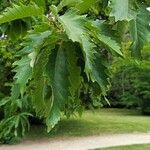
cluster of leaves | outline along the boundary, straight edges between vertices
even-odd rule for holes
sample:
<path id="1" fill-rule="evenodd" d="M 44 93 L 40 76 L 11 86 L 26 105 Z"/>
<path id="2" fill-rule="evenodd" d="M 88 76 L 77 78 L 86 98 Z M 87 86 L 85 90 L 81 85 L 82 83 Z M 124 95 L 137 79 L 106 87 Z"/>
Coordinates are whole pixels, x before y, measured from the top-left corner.
<path id="1" fill-rule="evenodd" d="M 13 80 L 14 73 L 12 71 L 11 73 L 12 65 L 12 64 L 15 60 L 15 56 L 16 50 L 18 50 L 20 46 L 19 46 L 18 42 L 13 42 L 10 40 L 6 40 L 3 36 L 0 41 L 0 81 L 1 79 L 0 88 L 0 121 L 1 119 L 0 128 L 0 143 L 12 142 L 19 137 L 20 137 L 24 136 L 25 130 L 26 127 L 30 128 L 29 127 L 28 119 L 27 118 L 30 114 L 26 112 L 30 112 L 29 111 L 28 105 L 29 103 L 24 97 L 24 101 L 19 101 L 21 100 L 16 99 L 13 101 L 9 98 L 10 94 L 10 91 Z"/>
<path id="2" fill-rule="evenodd" d="M 15 47 L 10 40 L 6 40 L 2 39 L 0 41 L 0 82 L 1 80 L 0 85 L 0 98 L 4 97 L 6 95 L 10 95 L 10 85 L 13 79 L 13 74 L 11 73 L 11 69 L 13 61 L 15 60 L 14 57 L 16 45 Z M 13 49 L 15 50 L 12 50 Z"/>
<path id="3" fill-rule="evenodd" d="M 140 57 L 140 51 L 149 39 L 150 33 L 149 23 L 150 13 L 146 9 L 148 4 L 146 1 L 130 0 L 79 0 L 31 0 L 29 1 L 22 1 L 22 3 L 15 1 L 0 16 L 1 32 L 6 36 L 14 40 L 22 39 L 25 35 L 25 37 L 21 45 L 22 49 L 17 52 L 16 56 L 18 60 L 14 64 L 15 67 L 13 71 L 15 72 L 14 81 L 11 91 L 10 103 L 11 105 L 17 100 L 23 102 L 25 98 L 32 99 L 33 106 L 38 116 L 44 119 L 49 131 L 57 124 L 60 119 L 62 114 L 64 114 L 68 117 L 76 112 L 81 113 L 82 109 L 81 92 L 87 84 L 90 86 L 91 96 L 99 100 L 101 96 L 105 97 L 109 84 L 109 66 L 108 59 L 112 56 L 116 55 L 122 57 L 122 43 L 129 34 L 132 38 L 131 50 L 134 57 Z M 1 131 L 3 131 L 7 122 L 7 118 L 4 119 L 0 124 Z M 16 112 L 22 113 L 23 109 L 17 108 Z M 12 124 L 13 129 L 16 125 Z M 13 134 L 16 135 L 16 130 Z M 13 115 L 16 113 L 10 113 Z"/>
<path id="4" fill-rule="evenodd" d="M 6 97 L 0 101 L 0 108 L 2 108 L 1 115 L 2 119 L 1 117 L 0 128 L 0 143 L 7 143 L 14 142 L 14 141 L 19 139 L 19 138 L 24 136 L 26 130 L 29 129 L 29 124 L 28 117 L 32 115 L 26 111 L 24 111 L 28 108 L 27 106 L 28 103 L 26 98 L 24 98 L 24 101 L 20 101 L 19 99 L 13 101 L 8 97 Z"/>

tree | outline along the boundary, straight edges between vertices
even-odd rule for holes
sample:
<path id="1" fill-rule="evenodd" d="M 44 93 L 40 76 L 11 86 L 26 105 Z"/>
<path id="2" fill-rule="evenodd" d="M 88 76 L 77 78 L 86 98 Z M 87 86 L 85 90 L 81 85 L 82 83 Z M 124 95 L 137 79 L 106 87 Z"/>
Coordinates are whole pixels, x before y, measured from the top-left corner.
<path id="1" fill-rule="evenodd" d="M 11 132 L 11 138 L 24 135 L 24 124 L 28 124 L 27 117 L 29 116 L 28 109 L 25 109 L 25 101 L 31 99 L 34 110 L 35 109 L 37 116 L 44 118 L 44 119 L 49 131 L 58 123 L 63 112 L 68 117 L 76 112 L 81 113 L 82 107 L 82 103 L 80 99 L 81 95 L 81 90 L 88 84 L 90 88 L 90 93 L 93 98 L 99 101 L 100 97 L 105 97 L 106 92 L 110 84 L 109 81 L 109 77 L 110 57 L 115 55 L 123 57 L 122 43 L 130 39 L 131 43 L 130 49 L 133 56 L 140 59 L 141 50 L 149 39 L 150 31 L 149 25 L 150 15 L 147 9 L 149 2 L 143 0 L 142 2 L 137 0 L 115 0 L 111 1 L 105 0 L 48 0 L 23 0 L 21 1 L 13 0 L 3 12 L 0 16 L 1 32 L 5 40 L 11 39 L 16 42 L 21 43 L 16 54 L 17 61 L 15 62 L 13 71 L 15 72 L 14 81 L 11 91 L 11 95 L 9 98 L 2 100 L 0 106 L 14 108 L 6 111 L 6 114 L 0 125 L 0 138 L 9 137 Z M 23 133 L 19 133 L 21 127 Z"/>

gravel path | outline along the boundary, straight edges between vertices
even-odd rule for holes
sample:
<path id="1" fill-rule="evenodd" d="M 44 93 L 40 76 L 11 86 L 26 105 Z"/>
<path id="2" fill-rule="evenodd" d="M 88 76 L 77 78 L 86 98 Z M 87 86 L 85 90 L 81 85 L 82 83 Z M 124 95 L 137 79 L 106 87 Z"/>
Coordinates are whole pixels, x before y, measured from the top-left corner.
<path id="1" fill-rule="evenodd" d="M 0 150 L 91 150 L 91 149 L 107 147 L 124 145 L 139 144 L 143 144 L 150 143 L 150 133 L 144 133 L 140 134 L 124 134 L 108 135 L 98 136 L 94 136 L 79 138 L 73 138 L 67 139 L 69 138 L 63 139 L 50 139 L 39 141 L 25 141 L 19 144 L 15 145 L 2 145 L 0 146 Z"/>

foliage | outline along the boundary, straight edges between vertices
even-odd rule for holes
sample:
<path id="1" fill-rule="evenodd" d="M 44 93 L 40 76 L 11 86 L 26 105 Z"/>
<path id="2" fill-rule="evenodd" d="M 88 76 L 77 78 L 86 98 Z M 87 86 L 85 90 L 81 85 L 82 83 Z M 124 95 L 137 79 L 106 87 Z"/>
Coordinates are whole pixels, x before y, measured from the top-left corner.
<path id="1" fill-rule="evenodd" d="M 0 143 L 7 143 L 12 142 L 24 136 L 25 132 L 25 131 L 29 129 L 29 124 L 28 117 L 32 115 L 31 114 L 25 111 L 28 109 L 29 112 L 29 109 L 26 104 L 27 100 L 28 99 L 24 99 L 24 101 L 16 100 L 12 101 L 8 96 L 0 101 L 0 107 L 3 108 L 3 115 L 4 115 L 2 119 L 1 118 L 0 127 Z"/>
<path id="2" fill-rule="evenodd" d="M 149 93 L 150 87 L 150 82 L 149 78 L 150 74 L 149 75 L 150 71 L 149 65 L 150 65 L 148 56 L 150 56 L 149 52 L 149 46 L 146 46 L 143 51 L 146 54 L 143 54 L 143 58 L 144 57 L 142 62 L 138 63 L 134 61 L 129 60 L 125 60 L 119 61 L 121 60 L 116 61 L 114 65 L 114 69 L 116 66 L 115 72 L 112 79 L 112 88 L 111 86 L 109 93 L 108 91 L 108 96 L 111 102 L 113 108 L 114 107 L 127 107 L 129 108 L 134 107 L 132 108 L 138 107 L 142 108 L 143 113 L 148 114 L 150 111 L 149 107 L 150 105 L 149 101 L 150 97 Z"/>
<path id="3" fill-rule="evenodd" d="M 131 48 L 132 54 L 137 57 L 141 55 L 140 52 L 140 51 L 143 47 L 146 41 L 147 42 L 148 42 L 150 34 L 149 29 L 149 25 L 148 25 L 150 17 L 149 15 L 144 15 L 146 14 L 146 10 L 145 10 L 141 8 L 141 10 L 136 17 L 136 19 L 130 21 L 129 27 L 130 25 L 130 30 L 133 41 Z M 144 18 L 146 19 L 143 19 Z"/>
<path id="4" fill-rule="evenodd" d="M 44 118 L 44 119 L 49 131 L 58 123 L 61 118 L 62 114 L 64 114 L 68 117 L 76 112 L 81 114 L 82 110 L 82 101 L 80 101 L 81 94 L 80 89 L 84 89 L 85 85 L 89 85 L 93 97 L 100 101 L 100 96 L 105 97 L 107 90 L 110 85 L 109 78 L 110 75 L 109 68 L 110 63 L 109 58 L 115 55 L 122 57 L 122 42 L 127 42 L 122 40 L 130 33 L 133 42 L 131 46 L 132 54 L 137 57 L 140 57 L 140 52 L 149 37 L 149 21 L 150 13 L 146 9 L 148 5 L 145 1 L 141 2 L 135 0 L 127 6 L 128 0 L 124 2 L 129 12 L 124 15 L 120 9 L 117 9 L 120 2 L 116 0 L 114 2 L 106 0 L 97 1 L 81 0 L 76 1 L 72 0 L 53 0 L 42 1 L 32 0 L 31 1 L 25 0 L 19 1 L 15 0 L 7 4 L 10 6 L 6 8 L 0 16 L 0 27 L 2 36 L 4 36 L 6 41 L 9 40 L 16 42 L 22 41 L 19 48 L 17 49 L 16 58 L 17 60 L 14 64 L 14 82 L 11 89 L 10 104 L 19 101 L 23 104 L 25 99 L 32 99 L 32 104 L 38 117 Z M 17 114 L 18 110 L 20 114 L 24 113 L 24 109 L 20 109 L 15 109 Z M 120 22 L 126 22 L 121 28 L 117 28 L 120 24 Z M 12 116 L 8 116 L 10 118 L 15 116 L 15 112 L 11 112 Z M 128 26 L 134 23 L 135 29 Z M 3 122 L 1 120 L 2 132 L 4 129 Z M 134 13 L 131 17 L 131 9 L 134 9 Z M 4 122 L 6 122 L 8 118 L 4 117 Z M 141 23 L 143 32 L 141 35 Z M 136 52 L 137 44 L 140 44 Z M 2 8 L 5 7 L 3 2 Z M 118 16 L 119 12 L 122 16 Z"/>
<path id="5" fill-rule="evenodd" d="M 15 61 L 14 54 L 15 54 L 15 50 L 16 46 L 15 47 L 13 43 L 8 40 L 9 41 L 3 40 L 1 40 L 0 43 L 0 71 L 0 98 L 4 97 L 2 96 L 6 96 L 10 95 L 10 86 L 13 79 L 12 80 L 13 74 L 11 73 L 11 69 L 13 61 Z M 14 51 L 11 50 L 14 49 Z"/>

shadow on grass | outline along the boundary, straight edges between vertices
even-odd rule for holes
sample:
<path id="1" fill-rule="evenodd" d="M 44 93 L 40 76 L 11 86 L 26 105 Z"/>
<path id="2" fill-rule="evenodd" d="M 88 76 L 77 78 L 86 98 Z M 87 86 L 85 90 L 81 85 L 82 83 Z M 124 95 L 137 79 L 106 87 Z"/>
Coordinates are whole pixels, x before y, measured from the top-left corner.
<path id="1" fill-rule="evenodd" d="M 56 127 L 49 133 L 47 133 L 46 127 L 43 125 L 32 125 L 30 130 L 26 137 L 28 139 L 39 139 L 43 138 L 43 139 L 45 138 L 68 137 L 81 136 L 79 137 L 84 136 L 91 134 L 90 133 L 85 131 L 87 131 L 86 125 L 87 127 L 87 123 L 89 127 L 90 124 L 92 128 L 93 124 L 89 121 L 77 120 L 69 119 L 65 119 L 67 120 L 63 119 L 65 120 L 60 121 L 58 125 L 56 125 Z"/>
<path id="2" fill-rule="evenodd" d="M 46 128 L 44 125 L 38 126 L 31 126 L 31 131 L 27 134 L 26 138 L 29 139 L 33 139 L 31 140 L 37 139 L 52 138 L 75 137 L 90 136 L 94 135 L 111 134 L 123 133 L 144 132 L 149 132 L 150 130 L 150 117 L 146 116 L 141 116 L 139 112 L 140 111 L 136 111 L 117 109 L 102 109 L 100 110 L 96 110 L 95 112 L 89 111 L 84 112 L 83 116 L 80 118 L 74 118 L 68 119 L 64 118 L 61 122 L 60 120 L 59 124 L 49 133 L 46 132 Z"/>

